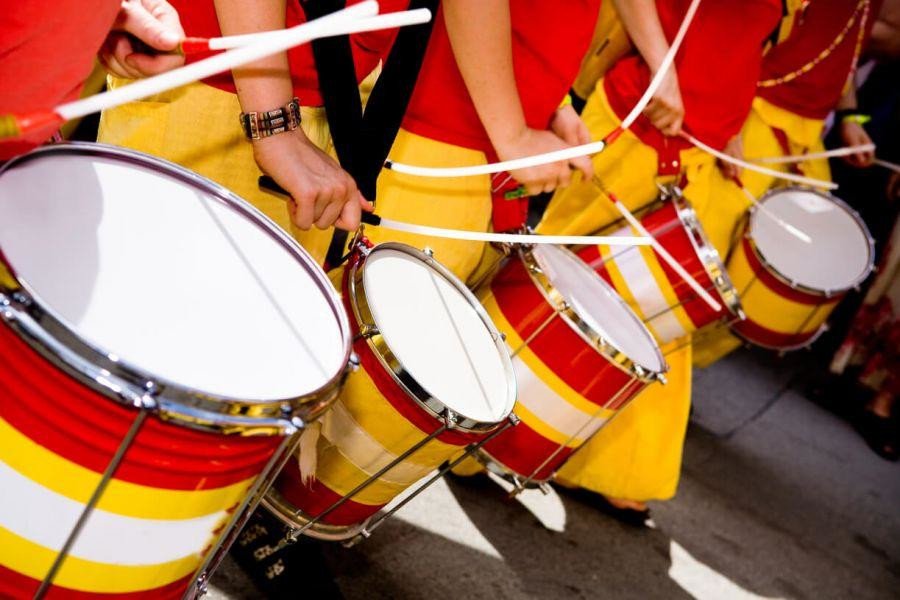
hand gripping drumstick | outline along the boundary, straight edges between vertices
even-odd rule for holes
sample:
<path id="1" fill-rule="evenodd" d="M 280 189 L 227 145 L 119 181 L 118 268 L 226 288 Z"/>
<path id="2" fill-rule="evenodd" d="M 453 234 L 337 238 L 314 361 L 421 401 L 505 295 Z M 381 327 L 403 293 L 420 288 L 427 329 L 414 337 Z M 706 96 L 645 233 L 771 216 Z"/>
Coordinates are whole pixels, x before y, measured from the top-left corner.
<path id="1" fill-rule="evenodd" d="M 638 246 L 652 245 L 651 239 L 644 237 L 616 236 L 578 236 L 507 234 L 449 229 L 413 224 L 382 217 L 374 213 L 362 212 L 361 223 L 393 230 L 427 236 L 472 241 L 518 244 L 587 245 Z M 289 200 L 290 194 L 269 176 L 261 176 L 258 181 L 259 188 Z"/>
<path id="2" fill-rule="evenodd" d="M 263 34 L 253 43 L 185 66 L 114 90 L 57 106 L 53 109 L 18 115 L 0 115 L 0 139 L 18 137 L 31 131 L 49 126 L 59 125 L 66 121 L 111 108 L 184 85 L 311 41 L 320 38 L 425 23 L 431 19 L 430 11 L 425 9 L 377 15 L 378 5 L 377 0 L 367 0 L 348 8 L 286 30 Z"/>
<path id="3" fill-rule="evenodd" d="M 619 126 L 599 141 L 547 153 L 506 161 L 482 165 L 458 167 L 426 167 L 397 163 L 389 160 L 385 162 L 385 168 L 401 173 L 420 177 L 441 178 L 467 177 L 493 174 L 538 166 L 585 156 L 590 156 L 601 152 L 631 126 L 645 108 L 657 91 L 670 68 L 699 6 L 701 0 L 692 0 L 678 31 L 658 70 L 643 95 Z"/>
<path id="4" fill-rule="evenodd" d="M 645 238 L 650 240 L 650 244 L 654 250 L 692 289 L 713 311 L 718 312 L 722 310 L 721 304 L 712 297 L 682 266 L 649 232 L 641 223 L 615 195 L 605 188 L 601 181 L 595 176 L 592 181 L 608 198 L 632 228 Z"/>

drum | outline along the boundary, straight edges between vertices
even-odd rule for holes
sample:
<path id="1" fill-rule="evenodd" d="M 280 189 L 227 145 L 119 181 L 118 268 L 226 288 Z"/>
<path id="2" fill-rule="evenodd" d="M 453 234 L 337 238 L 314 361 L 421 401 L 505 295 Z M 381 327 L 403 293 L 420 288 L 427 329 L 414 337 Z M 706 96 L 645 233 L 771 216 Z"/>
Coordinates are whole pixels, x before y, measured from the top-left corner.
<path id="1" fill-rule="evenodd" d="M 362 369 L 351 375 L 335 406 L 323 417 L 319 438 L 313 442 L 301 441 L 299 461 L 287 463 L 263 503 L 295 531 L 323 539 L 342 540 L 368 534 L 383 518 L 372 518 L 394 499 L 469 446 L 479 444 L 510 422 L 516 387 L 510 359 L 501 336 L 470 290 L 430 255 L 399 243 L 383 243 L 372 249 L 358 248 L 344 272 L 343 292 L 353 330 L 359 333 L 353 345 Z M 315 459 L 303 454 L 315 451 Z"/>
<path id="2" fill-rule="evenodd" d="M 663 378 L 666 364 L 653 337 L 640 320 L 611 287 L 572 252 L 560 247 L 542 245 L 531 249 L 519 249 L 518 256 L 502 267 L 488 288 L 483 289 L 482 301 L 492 319 L 507 336 L 519 387 L 519 397 L 514 410 L 522 423 L 485 444 L 476 456 L 491 470 L 509 479 L 521 487 L 546 482 L 574 451 L 582 445 L 646 386 Z"/>
<path id="3" fill-rule="evenodd" d="M 0 173 L 0 492 L 0 596 L 7 598 L 56 597 L 179 598 L 197 591 L 193 584 L 201 567 L 232 533 L 232 526 L 298 438 L 297 428 L 322 413 L 336 396 L 350 360 L 350 338 L 347 318 L 327 279 L 308 255 L 257 211 L 222 188 L 174 165 L 126 150 L 98 145 L 49 146 L 7 163 Z"/>
<path id="4" fill-rule="evenodd" d="M 617 248 L 605 246 L 592 246 L 581 249 L 577 254 L 619 292 L 633 310 L 638 314 L 660 343 L 664 345 L 709 325 L 724 321 L 741 320 L 743 314 L 737 292 L 729 277 L 717 251 L 708 240 L 694 211 L 676 188 L 671 194 L 653 204 L 641 218 L 641 223 L 648 231 L 723 307 L 715 312 L 650 246 Z M 611 235 L 634 235 L 628 226 L 607 233 Z"/>
<path id="5" fill-rule="evenodd" d="M 859 216 L 841 200 L 825 193 L 809 189 L 791 187 L 771 191 L 759 200 L 765 210 L 751 209 L 729 256 L 728 270 L 741 295 L 747 319 L 732 325 L 732 331 L 747 342 L 775 350 L 787 351 L 809 346 L 825 329 L 828 316 L 849 290 L 860 285 L 874 268 L 874 241 Z M 784 229 L 769 213 L 803 231 L 812 239 L 811 243 L 801 240 Z"/>

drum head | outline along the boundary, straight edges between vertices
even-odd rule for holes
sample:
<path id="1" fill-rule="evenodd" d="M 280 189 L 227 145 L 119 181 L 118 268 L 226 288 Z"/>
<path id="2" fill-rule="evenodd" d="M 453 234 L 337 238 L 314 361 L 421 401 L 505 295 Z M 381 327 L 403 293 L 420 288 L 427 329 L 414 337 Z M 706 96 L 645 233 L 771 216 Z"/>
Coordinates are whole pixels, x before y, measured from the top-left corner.
<path id="1" fill-rule="evenodd" d="M 531 251 L 545 276 L 578 316 L 593 332 L 645 370 L 654 373 L 662 373 L 665 369 L 665 364 L 656 342 L 640 320 L 617 293 L 595 272 L 572 252 L 560 247 L 548 245 L 538 245 Z"/>
<path id="2" fill-rule="evenodd" d="M 0 249 L 21 283 L 43 307 L 89 345 L 163 382 L 222 397 L 251 402 L 296 398 L 318 390 L 343 371 L 349 346 L 336 303 L 308 255 L 273 232 L 275 227 L 242 201 L 204 179 L 165 163 L 132 152 L 92 146 L 60 146 L 39 151 L 0 174 Z"/>
<path id="3" fill-rule="evenodd" d="M 763 259 L 780 275 L 789 282 L 814 291 L 827 292 L 843 291 L 857 285 L 868 275 L 873 263 L 871 239 L 864 224 L 843 202 L 824 194 L 807 189 L 790 188 L 774 191 L 762 199 L 765 211 L 755 210 L 750 223 L 750 234 Z M 807 243 L 791 234 L 766 214 L 768 211 L 804 232 L 812 239 L 812 243 Z"/>
<path id="4" fill-rule="evenodd" d="M 405 370 L 432 396 L 454 412 L 482 423 L 496 423 L 506 418 L 512 410 L 515 395 L 509 358 L 476 307 L 474 297 L 461 290 L 462 282 L 453 281 L 415 255 L 392 246 L 378 246 L 367 258 L 362 273 L 366 301 L 373 318 L 386 344 Z"/>

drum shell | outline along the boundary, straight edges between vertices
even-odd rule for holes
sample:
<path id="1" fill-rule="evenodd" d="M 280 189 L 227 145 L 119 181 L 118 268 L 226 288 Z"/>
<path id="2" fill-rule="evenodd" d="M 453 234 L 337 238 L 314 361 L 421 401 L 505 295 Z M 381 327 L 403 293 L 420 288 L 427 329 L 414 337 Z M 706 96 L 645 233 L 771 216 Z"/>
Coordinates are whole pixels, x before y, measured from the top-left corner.
<path id="1" fill-rule="evenodd" d="M 284 436 L 230 436 L 178 426 L 151 415 L 141 426 L 80 537 L 55 580 L 49 596 L 117 594 L 121 597 L 178 598 L 186 592 L 205 557 L 225 532 L 229 520 L 285 440 Z M 47 572 L 59 547 L 47 548 L 48 537 L 60 545 L 77 518 L 62 526 L 60 513 L 75 515 L 87 501 L 139 412 L 107 398 L 56 368 L 5 324 L 0 324 L 0 429 L 0 456 L 6 501 L 25 514 L 13 515 L 8 505 L 4 512 L 12 525 L 18 523 L 19 532 L 0 526 L 0 590 L 0 596 L 31 597 Z"/>
<path id="2" fill-rule="evenodd" d="M 721 265 L 715 250 L 705 238 L 701 226 L 683 200 L 665 200 L 653 204 L 640 220 L 642 224 L 662 247 L 666 249 L 697 282 L 720 301 L 722 308 L 716 312 L 650 247 L 611 248 L 593 245 L 582 249 L 577 254 L 622 295 L 631 308 L 639 315 L 661 344 L 666 344 L 705 327 L 730 318 L 741 311 L 730 282 L 720 280 L 719 285 L 727 292 L 723 294 L 713 280 L 703 258 L 718 270 Z M 627 265 L 636 260 L 642 274 L 629 273 Z M 654 282 L 641 281 L 645 272 L 649 272 Z M 630 228 L 623 228 L 619 233 L 631 235 Z M 652 291 L 649 295 L 643 288 L 652 285 Z M 723 266 L 720 277 L 727 277 Z M 706 253 L 701 259 L 700 252 Z"/>
<path id="3" fill-rule="evenodd" d="M 513 361 L 517 374 L 520 395 L 513 412 L 522 420 L 517 426 L 502 433 L 485 445 L 480 453 L 516 476 L 538 482 L 548 480 L 570 455 L 619 410 L 644 389 L 648 382 L 608 359 L 582 337 L 558 312 L 536 286 L 522 261 L 512 260 L 503 267 L 481 298 L 489 315 L 507 336 L 507 342 L 514 354 Z M 596 420 L 585 426 L 593 416 Z"/>
<path id="4" fill-rule="evenodd" d="M 801 348 L 809 345 L 823 332 L 829 316 L 846 294 L 846 290 L 829 296 L 799 289 L 787 283 L 775 275 L 760 257 L 751 237 L 745 231 L 740 237 L 729 258 L 728 265 L 729 274 L 741 293 L 747 319 L 731 324 L 731 330 L 747 342 L 766 348 L 785 351 Z"/>

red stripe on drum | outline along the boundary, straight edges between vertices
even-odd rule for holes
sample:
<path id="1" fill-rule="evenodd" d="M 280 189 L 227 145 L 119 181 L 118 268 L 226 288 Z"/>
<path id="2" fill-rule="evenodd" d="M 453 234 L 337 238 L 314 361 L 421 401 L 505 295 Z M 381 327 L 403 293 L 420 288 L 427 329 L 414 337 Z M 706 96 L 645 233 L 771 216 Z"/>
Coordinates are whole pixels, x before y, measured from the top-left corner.
<path id="1" fill-rule="evenodd" d="M 51 586 L 45 598 L 49 600 L 173 600 L 181 598 L 192 583 L 193 574 L 166 585 L 151 589 L 133 592 L 115 593 L 105 593 L 76 590 L 56 585 Z M 0 565 L 0 598 L 24 599 L 33 597 L 42 582 Z"/>
<path id="2" fill-rule="evenodd" d="M 0 326 L 0 416 L 27 437 L 58 455 L 94 472 L 102 473 L 124 437 L 137 414 L 135 410 L 95 392 L 55 367 L 30 347 L 7 324 Z M 181 427 L 154 417 L 146 420 L 115 475 L 116 479 L 146 486 L 178 490 L 215 489 L 244 481 L 259 474 L 282 441 L 282 437 L 248 437 L 226 436 Z"/>
<path id="3" fill-rule="evenodd" d="M 296 507 L 302 507 L 303 515 L 309 518 L 318 516 L 344 497 L 320 481 L 316 480 L 307 485 L 303 483 L 298 469 L 284 468 L 280 474 L 274 486 L 287 502 Z M 369 505 L 356 502 L 349 498 L 339 507 L 321 519 L 320 523 L 337 526 L 350 526 L 363 523 L 370 517 L 376 514 L 385 504 L 379 505 Z"/>
<path id="4" fill-rule="evenodd" d="M 838 294 L 829 298 L 824 295 L 810 294 L 792 287 L 779 279 L 763 264 L 755 251 L 751 239 L 744 235 L 741 240 L 742 248 L 751 269 L 757 277 L 759 281 L 776 294 L 787 299 L 798 303 L 810 305 L 820 305 L 837 302 L 845 294 Z"/>
<path id="5" fill-rule="evenodd" d="M 564 447 L 560 450 L 560 445 L 542 436 L 524 422 L 520 422 L 517 426 L 509 429 L 483 446 L 483 450 L 500 464 L 523 478 L 529 477 L 538 482 L 546 481 L 559 469 L 573 452 L 574 448 Z M 548 460 L 557 450 L 558 454 L 553 458 Z M 546 461 L 546 465 L 540 466 Z"/>
<path id="6" fill-rule="evenodd" d="M 536 357 L 580 395 L 598 406 L 603 406 L 631 379 L 629 374 L 603 357 L 596 348 L 587 342 L 561 317 L 556 317 L 536 336 L 528 344 L 528 348 Z M 522 340 L 528 340 L 555 312 L 533 282 L 520 261 L 512 261 L 495 279 L 491 287 L 498 306 L 507 320 Z"/>
<path id="7" fill-rule="evenodd" d="M 354 342 L 353 347 L 360 360 L 360 364 L 369 376 L 378 390 L 397 411 L 408 421 L 428 436 L 442 426 L 442 419 L 433 415 L 411 398 L 394 379 L 378 358 L 366 339 L 359 337 Z M 463 446 L 482 439 L 485 435 L 451 430 L 442 433 L 435 438 L 448 445 Z M 343 295 L 352 331 L 360 332 L 360 328 L 349 302 L 350 294 L 346 284 L 346 274 Z"/>
<path id="8" fill-rule="evenodd" d="M 821 328 L 799 333 L 787 333 L 775 331 L 765 327 L 749 319 L 735 322 L 731 326 L 732 330 L 745 340 L 751 343 L 774 350 L 790 350 L 805 346 L 814 341 L 819 334 Z"/>

